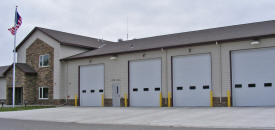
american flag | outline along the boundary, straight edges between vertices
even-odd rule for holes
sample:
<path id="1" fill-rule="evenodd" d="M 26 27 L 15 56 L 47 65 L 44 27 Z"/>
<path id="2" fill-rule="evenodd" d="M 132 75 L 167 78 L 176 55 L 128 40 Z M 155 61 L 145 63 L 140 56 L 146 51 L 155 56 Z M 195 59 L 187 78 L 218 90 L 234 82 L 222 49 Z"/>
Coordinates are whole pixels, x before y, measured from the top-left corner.
<path id="1" fill-rule="evenodd" d="M 15 35 L 17 30 L 21 25 L 22 23 L 22 19 L 18 12 L 17 11 L 16 9 L 15 18 L 15 25 L 11 28 L 7 29 L 12 33 L 10 34 Z"/>

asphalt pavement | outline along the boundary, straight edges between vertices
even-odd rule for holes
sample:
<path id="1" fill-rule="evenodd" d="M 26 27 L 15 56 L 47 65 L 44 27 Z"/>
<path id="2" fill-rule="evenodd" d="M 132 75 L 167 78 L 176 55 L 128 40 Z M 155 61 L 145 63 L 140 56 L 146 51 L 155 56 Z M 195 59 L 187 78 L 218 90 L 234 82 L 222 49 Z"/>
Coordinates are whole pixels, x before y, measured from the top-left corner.
<path id="1" fill-rule="evenodd" d="M 88 124 L 68 123 L 61 123 L 55 122 L 37 121 L 22 120 L 10 119 L 4 119 L 0 118 L 0 130 L 261 130 L 259 129 L 240 129 L 220 128 L 196 128 L 176 127 L 172 127 L 152 126 L 144 126 L 126 125 L 120 125 L 92 124 Z"/>

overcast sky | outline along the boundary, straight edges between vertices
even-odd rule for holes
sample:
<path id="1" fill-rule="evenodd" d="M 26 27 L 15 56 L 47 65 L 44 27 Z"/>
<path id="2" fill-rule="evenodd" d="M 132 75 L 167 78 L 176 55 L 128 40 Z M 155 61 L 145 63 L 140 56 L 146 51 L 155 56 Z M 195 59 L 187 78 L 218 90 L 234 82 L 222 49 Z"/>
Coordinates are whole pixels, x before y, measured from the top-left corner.
<path id="1" fill-rule="evenodd" d="M 275 0 L 1 0 L 0 5 L 0 66 L 10 64 L 12 63 L 13 36 L 6 30 L 13 25 L 15 5 L 19 6 L 18 10 L 23 19 L 23 23 L 18 32 L 17 39 L 17 44 L 36 26 L 48 28 L 97 38 L 102 38 L 106 40 L 116 41 L 120 38 L 126 39 L 127 16 L 129 23 L 129 39 L 146 37 L 196 30 L 217 27 L 254 22 L 271 20 L 275 20 Z"/>

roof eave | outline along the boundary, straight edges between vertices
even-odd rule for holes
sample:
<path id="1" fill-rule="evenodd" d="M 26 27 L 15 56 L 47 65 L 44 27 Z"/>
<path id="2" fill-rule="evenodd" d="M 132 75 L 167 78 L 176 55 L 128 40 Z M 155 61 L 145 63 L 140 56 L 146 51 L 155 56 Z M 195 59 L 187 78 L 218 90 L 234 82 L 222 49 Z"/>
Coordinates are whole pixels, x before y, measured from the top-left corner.
<path id="1" fill-rule="evenodd" d="M 30 38 L 33 33 L 37 30 L 41 31 L 42 33 L 53 39 L 62 45 L 64 45 L 76 47 L 87 49 L 95 49 L 95 47 L 84 46 L 82 45 L 78 45 L 70 43 L 65 43 L 60 41 L 47 33 L 38 27 L 36 27 L 24 38 L 16 48 L 16 50 L 17 52 L 19 48 Z"/>
<path id="2" fill-rule="evenodd" d="M 36 27 L 24 38 L 16 48 L 16 51 L 18 51 L 18 50 L 31 36 L 36 30 L 38 30 L 42 32 L 44 34 L 58 42 L 61 43 L 60 41 L 53 37 L 48 34 L 38 27 Z"/>
<path id="3" fill-rule="evenodd" d="M 60 60 L 60 61 L 64 61 L 75 60 L 89 58 L 97 56 L 103 56 L 107 55 L 122 54 L 132 52 L 138 52 L 143 51 L 154 50 L 164 48 L 164 49 L 180 47 L 197 46 L 201 45 L 205 45 L 214 43 L 219 42 L 230 42 L 243 40 L 256 39 L 262 38 L 266 37 L 275 36 L 275 34 L 265 34 L 267 35 L 262 35 L 254 36 L 244 37 L 229 39 L 223 39 L 211 41 L 201 42 L 196 43 L 192 43 L 181 45 L 166 46 L 162 47 L 149 48 L 147 49 L 136 50 L 130 51 L 132 50 L 122 52 L 118 52 L 102 54 L 89 56 L 77 57 L 69 57 L 61 59 Z"/>
<path id="4" fill-rule="evenodd" d="M 76 47 L 86 49 L 96 49 L 96 47 L 92 47 L 88 46 L 78 45 L 70 43 L 60 42 L 61 45 L 68 46 Z"/>

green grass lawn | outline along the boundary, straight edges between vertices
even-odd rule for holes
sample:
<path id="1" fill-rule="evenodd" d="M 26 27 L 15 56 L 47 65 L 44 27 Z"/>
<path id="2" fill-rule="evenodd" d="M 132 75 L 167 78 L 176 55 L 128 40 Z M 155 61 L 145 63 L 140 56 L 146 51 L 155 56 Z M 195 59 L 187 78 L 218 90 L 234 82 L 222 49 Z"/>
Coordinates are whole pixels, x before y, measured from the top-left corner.
<path id="1" fill-rule="evenodd" d="M 56 106 L 29 106 L 25 107 L 24 106 L 20 107 L 13 107 L 15 108 L 9 107 L 2 107 L 0 108 L 0 112 L 13 111 L 18 111 L 27 110 L 38 109 L 49 108 L 53 108 Z"/>

